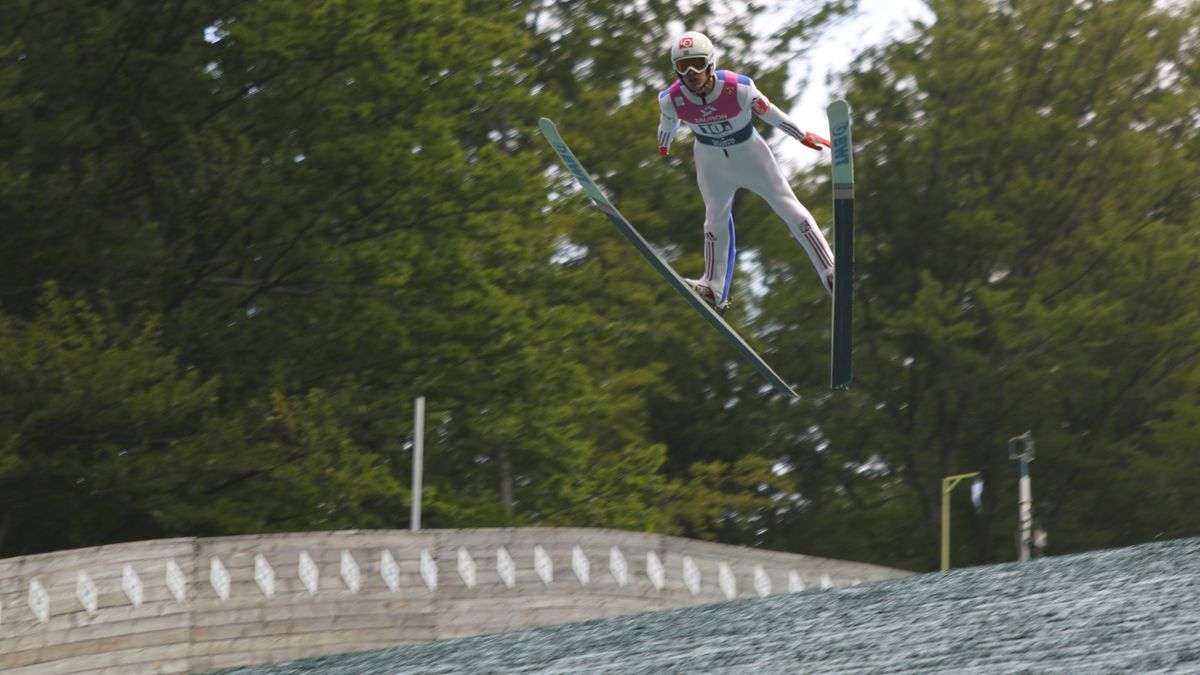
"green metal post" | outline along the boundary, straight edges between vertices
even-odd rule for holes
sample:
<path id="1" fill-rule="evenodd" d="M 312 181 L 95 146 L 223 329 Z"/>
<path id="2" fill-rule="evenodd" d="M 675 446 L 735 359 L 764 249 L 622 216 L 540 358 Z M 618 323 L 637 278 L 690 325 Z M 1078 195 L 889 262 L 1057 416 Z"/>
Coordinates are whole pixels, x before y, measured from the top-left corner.
<path id="1" fill-rule="evenodd" d="M 979 472 L 975 472 L 944 477 L 942 483 L 942 528 L 941 571 L 949 570 L 950 550 L 950 503 L 949 496 L 954 487 L 963 480 L 980 476 Z"/>

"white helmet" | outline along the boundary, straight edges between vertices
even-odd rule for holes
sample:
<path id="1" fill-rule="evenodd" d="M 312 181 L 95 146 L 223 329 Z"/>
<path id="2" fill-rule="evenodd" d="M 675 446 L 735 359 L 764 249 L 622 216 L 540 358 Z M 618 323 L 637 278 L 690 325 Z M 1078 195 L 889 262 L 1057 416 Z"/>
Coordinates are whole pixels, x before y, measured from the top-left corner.
<path id="1" fill-rule="evenodd" d="M 671 50 L 671 59 L 677 74 L 681 74 L 678 64 L 680 60 L 691 60 L 699 57 L 703 58 L 704 68 L 715 68 L 717 52 L 712 42 L 705 34 L 694 31 L 689 31 L 682 34 L 673 44 Z M 683 72 L 687 72 L 686 66 Z"/>

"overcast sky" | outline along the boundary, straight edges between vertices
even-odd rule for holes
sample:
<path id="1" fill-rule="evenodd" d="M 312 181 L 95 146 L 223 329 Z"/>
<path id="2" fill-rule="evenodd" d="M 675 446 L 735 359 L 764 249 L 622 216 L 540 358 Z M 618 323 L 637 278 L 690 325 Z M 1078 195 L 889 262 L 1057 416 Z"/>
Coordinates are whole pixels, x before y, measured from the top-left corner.
<path id="1" fill-rule="evenodd" d="M 788 91 L 766 95 L 778 99 L 791 98 L 799 91 L 799 101 L 785 108 L 803 130 L 826 135 L 828 130 L 825 108 L 834 95 L 825 84 L 829 76 L 847 71 L 853 58 L 864 49 L 910 33 L 913 20 L 932 21 L 932 15 L 921 0 L 860 0 L 860 10 L 853 18 L 842 21 L 825 32 L 807 58 L 791 67 L 791 84 Z M 820 155 L 790 139 L 776 146 L 779 159 L 793 168 L 818 160 Z M 782 0 L 778 12 L 786 12 L 788 0 Z M 777 12 L 767 15 L 768 27 L 770 21 L 779 19 Z M 800 92 L 800 82 L 808 80 L 808 87 Z"/>

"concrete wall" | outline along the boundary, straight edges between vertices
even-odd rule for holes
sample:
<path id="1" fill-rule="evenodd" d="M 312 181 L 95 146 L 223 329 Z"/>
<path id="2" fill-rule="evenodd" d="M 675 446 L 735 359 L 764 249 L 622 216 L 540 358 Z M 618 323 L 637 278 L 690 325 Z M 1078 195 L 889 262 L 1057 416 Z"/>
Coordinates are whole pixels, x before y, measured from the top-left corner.
<path id="1" fill-rule="evenodd" d="M 35 673 L 179 673 L 410 644 L 755 596 L 854 584 L 904 576 L 910 573 L 878 566 L 701 542 L 673 537 L 599 529 L 535 528 L 407 531 L 350 531 L 137 542 L 0 560 L 0 672 L 24 675 Z"/>

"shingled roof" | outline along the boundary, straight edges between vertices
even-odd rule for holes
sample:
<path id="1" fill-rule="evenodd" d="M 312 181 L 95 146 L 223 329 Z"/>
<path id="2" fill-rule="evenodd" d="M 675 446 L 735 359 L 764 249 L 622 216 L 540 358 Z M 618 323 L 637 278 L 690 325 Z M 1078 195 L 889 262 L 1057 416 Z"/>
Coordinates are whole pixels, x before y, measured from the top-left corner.
<path id="1" fill-rule="evenodd" d="M 590 673 L 611 672 L 686 672 L 987 673 L 1025 671 L 1048 672 L 1200 672 L 1200 538 L 1196 538 L 1017 563 L 972 568 L 822 591 L 811 591 L 384 650 L 320 658 L 226 671 L 243 675 L 500 672 Z"/>

